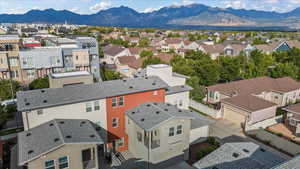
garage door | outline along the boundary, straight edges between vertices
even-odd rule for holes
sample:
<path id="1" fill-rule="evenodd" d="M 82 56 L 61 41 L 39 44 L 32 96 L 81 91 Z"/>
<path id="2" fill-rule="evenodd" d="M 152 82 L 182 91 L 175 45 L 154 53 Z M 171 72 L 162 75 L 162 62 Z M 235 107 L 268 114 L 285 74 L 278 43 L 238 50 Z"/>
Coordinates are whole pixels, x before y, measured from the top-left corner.
<path id="1" fill-rule="evenodd" d="M 224 106 L 224 113 L 225 119 L 226 119 L 232 122 L 241 125 L 239 124 L 245 123 L 245 118 L 246 120 L 245 116 L 240 114 L 236 111 L 227 106 Z"/>

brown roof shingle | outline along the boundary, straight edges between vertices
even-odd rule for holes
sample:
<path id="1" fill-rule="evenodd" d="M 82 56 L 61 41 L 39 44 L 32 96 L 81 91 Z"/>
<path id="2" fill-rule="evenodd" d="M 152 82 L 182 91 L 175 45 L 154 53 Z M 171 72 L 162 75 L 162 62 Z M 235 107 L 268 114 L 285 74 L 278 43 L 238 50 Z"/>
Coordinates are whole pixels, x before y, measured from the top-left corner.
<path id="1" fill-rule="evenodd" d="M 227 83 L 219 84 L 207 87 L 208 90 L 214 91 L 218 91 L 224 94 L 229 96 L 247 94 L 258 94 L 267 91 L 287 92 L 292 91 L 299 89 L 300 89 L 300 83 L 296 81 L 289 77 L 287 77 L 275 79 L 268 77 L 259 77 L 257 78 L 249 79 L 245 80 L 241 80 Z"/>
<path id="2" fill-rule="evenodd" d="M 226 103 L 231 105 L 247 110 L 245 111 L 253 112 L 264 109 L 276 106 L 276 104 L 262 99 L 258 97 L 251 95 L 240 95 L 235 97 L 229 98 L 228 98 L 221 100 L 222 103 Z"/>

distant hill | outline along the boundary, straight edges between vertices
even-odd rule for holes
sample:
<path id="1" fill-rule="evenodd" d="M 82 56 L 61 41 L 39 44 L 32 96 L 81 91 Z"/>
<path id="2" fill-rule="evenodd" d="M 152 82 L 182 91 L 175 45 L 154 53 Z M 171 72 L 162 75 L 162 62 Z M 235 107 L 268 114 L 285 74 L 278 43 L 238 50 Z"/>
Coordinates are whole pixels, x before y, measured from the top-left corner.
<path id="1" fill-rule="evenodd" d="M 100 11 L 97 13 L 89 15 L 81 15 L 65 10 L 56 10 L 52 9 L 42 10 L 32 10 L 24 14 L 0 14 L 0 22 L 5 23 L 63 23 L 66 21 L 72 24 L 81 24 L 103 26 L 137 27 L 161 27 L 192 26 L 219 26 L 230 27 L 234 26 L 247 27 L 269 27 L 276 26 L 281 27 L 300 28 L 300 7 L 294 10 L 286 13 L 239 9 L 228 8 L 224 9 L 211 7 L 200 4 L 191 4 L 193 5 L 181 6 L 175 6 L 165 7 L 155 11 L 147 13 L 140 13 L 130 8 L 123 6 Z"/>

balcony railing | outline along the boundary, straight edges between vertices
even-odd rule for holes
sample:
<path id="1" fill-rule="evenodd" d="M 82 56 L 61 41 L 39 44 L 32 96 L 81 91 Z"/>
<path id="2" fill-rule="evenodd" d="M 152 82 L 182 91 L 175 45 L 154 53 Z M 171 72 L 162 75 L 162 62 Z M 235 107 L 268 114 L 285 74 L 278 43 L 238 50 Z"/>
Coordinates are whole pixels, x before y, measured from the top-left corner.
<path id="1" fill-rule="evenodd" d="M 92 169 L 96 167 L 96 165 L 95 160 L 90 160 L 88 161 L 83 161 L 83 169 Z"/>

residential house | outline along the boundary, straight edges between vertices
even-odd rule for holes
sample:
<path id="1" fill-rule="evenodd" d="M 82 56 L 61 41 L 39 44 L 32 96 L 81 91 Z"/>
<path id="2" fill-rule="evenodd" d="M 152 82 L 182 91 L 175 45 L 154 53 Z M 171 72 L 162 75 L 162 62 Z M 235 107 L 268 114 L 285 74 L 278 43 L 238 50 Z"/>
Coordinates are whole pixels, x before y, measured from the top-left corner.
<path id="1" fill-rule="evenodd" d="M 210 54 L 210 57 L 214 60 L 218 58 L 218 57 L 224 53 L 224 46 L 223 44 L 207 45 L 203 44 L 200 46 L 200 50 L 204 52 L 205 53 Z"/>
<path id="2" fill-rule="evenodd" d="M 172 67 L 168 65 L 163 64 L 159 64 L 157 65 L 150 65 L 146 67 L 144 76 L 156 76 L 163 80 L 164 82 L 168 84 L 169 87 L 166 90 L 167 94 L 166 99 L 165 97 L 167 103 L 170 103 L 176 105 L 180 108 L 187 109 L 189 108 L 189 91 L 193 89 L 191 87 L 186 85 L 186 81 L 189 77 L 173 72 Z"/>
<path id="3" fill-rule="evenodd" d="M 102 62 L 106 62 L 108 64 L 115 64 L 118 57 L 126 56 L 130 56 L 130 51 L 126 48 L 121 46 L 113 45 L 108 45 L 103 48 L 104 55 L 104 59 L 102 59 Z"/>
<path id="4" fill-rule="evenodd" d="M 1 79 L 10 79 L 10 78 L 17 81 L 22 81 L 21 70 L 19 56 L 19 44 L 20 40 L 18 36 L 16 35 L 0 35 L 0 73 Z"/>
<path id="5" fill-rule="evenodd" d="M 233 56 L 231 57 L 239 56 L 241 52 L 244 52 L 246 48 L 251 48 L 248 45 L 244 44 L 232 44 L 225 46 L 224 50 L 224 54 L 227 56 Z"/>
<path id="6" fill-rule="evenodd" d="M 134 47 L 136 48 L 129 48 L 129 50 L 130 56 L 134 56 L 136 59 L 140 58 L 140 53 L 141 53 L 143 49 L 138 47 Z"/>
<path id="7" fill-rule="evenodd" d="M 125 132 L 125 113 L 126 111 L 146 102 L 168 102 L 174 105 L 174 101 L 182 99 L 180 107 L 183 108 L 187 108 L 189 104 L 189 96 L 188 92 L 192 89 L 187 85 L 174 86 L 170 86 L 158 77 L 152 76 L 148 76 L 143 78 L 130 78 L 119 80 L 107 81 L 84 85 L 73 85 L 63 88 L 54 88 L 17 92 L 18 105 L 18 109 L 22 114 L 25 130 L 27 130 L 34 127 L 56 118 L 69 119 L 88 119 L 102 127 L 107 132 L 108 146 L 119 151 L 123 151 L 128 149 L 128 137 Z M 115 143 L 119 143 L 122 142 L 122 146 L 116 147 Z"/>
<path id="8" fill-rule="evenodd" d="M 193 42 L 188 40 L 183 40 L 185 41 L 181 41 L 181 47 L 182 49 L 193 50 L 199 50 L 200 46 L 197 42 Z"/>
<path id="9" fill-rule="evenodd" d="M 26 84 L 37 78 L 48 76 L 51 72 L 61 72 L 64 66 L 63 63 L 62 49 L 59 47 L 37 47 L 39 48 L 29 49 L 30 50 L 25 49 L 20 51 L 20 63 L 22 70 L 22 74 L 23 80 Z"/>
<path id="10" fill-rule="evenodd" d="M 99 165 L 99 159 L 100 153 L 98 153 L 98 147 L 103 146 L 104 141 L 100 136 L 95 126 L 90 121 L 82 119 L 75 120 L 65 119 L 55 119 L 18 134 L 18 142 L 14 152 L 17 157 L 15 163 L 19 166 L 25 166 L 29 169 L 46 168 L 57 168 L 64 169 L 68 168 L 85 169 L 96 169 L 101 168 L 101 162 Z"/>
<path id="11" fill-rule="evenodd" d="M 129 140 L 128 150 L 132 153 L 135 158 L 144 161 L 145 166 L 140 168 L 146 168 L 148 164 L 152 168 L 158 168 L 161 164 L 176 158 L 177 163 L 179 159 L 182 161 L 187 160 L 188 156 L 190 143 L 199 139 L 206 139 L 209 134 L 209 125 L 212 121 L 192 111 L 179 109 L 175 106 L 169 104 L 154 102 L 148 102 L 127 111 L 126 114 L 126 130 Z"/>
<path id="12" fill-rule="evenodd" d="M 74 72 L 56 73 L 51 73 L 49 76 L 49 87 L 52 88 L 60 88 L 72 85 L 87 84 L 92 84 L 93 82 L 93 75 L 90 73 L 86 71 L 77 71 L 79 72 Z"/>
<path id="13" fill-rule="evenodd" d="M 285 120 L 285 124 L 292 132 L 295 136 L 300 137 L 300 105 L 299 103 L 297 104 L 291 105 L 287 107 L 283 108 L 283 110 L 287 111 L 287 114 Z"/>
<path id="14" fill-rule="evenodd" d="M 162 41 L 161 50 L 164 52 L 168 52 L 172 50 L 177 50 L 181 48 L 181 44 L 183 40 L 182 38 L 167 38 L 163 40 Z"/>
<path id="15" fill-rule="evenodd" d="M 198 169 L 257 169 L 270 169 L 286 161 L 285 159 L 278 155 L 274 153 L 264 149 L 258 145 L 254 143 L 250 142 L 236 142 L 234 143 L 226 143 L 197 162 L 192 165 Z"/>
<path id="16" fill-rule="evenodd" d="M 288 77 L 275 79 L 268 77 L 260 77 L 256 78 L 236 81 L 222 84 L 219 84 L 207 87 L 207 95 L 206 100 L 207 102 L 215 105 L 221 109 L 217 117 L 220 118 L 225 118 L 239 124 L 247 122 L 250 124 L 252 124 L 275 116 L 275 111 L 276 107 L 279 107 L 294 103 L 300 98 L 300 83 Z"/>
<path id="17" fill-rule="evenodd" d="M 267 54 L 271 54 L 272 52 L 279 51 L 287 51 L 292 49 L 293 47 L 300 48 L 300 42 L 296 40 L 287 41 L 285 40 L 278 40 L 280 41 L 275 41 L 268 44 L 256 45 L 256 49 L 260 50 Z"/>
<path id="18" fill-rule="evenodd" d="M 142 60 L 145 60 L 142 58 L 138 59 L 134 56 L 121 56 L 123 57 L 118 57 L 116 64 L 117 66 L 117 71 L 123 75 L 127 77 L 133 77 L 133 75 L 142 65 Z"/>
<path id="19" fill-rule="evenodd" d="M 276 115 L 277 104 L 271 102 L 252 95 L 246 95 L 239 95 L 234 97 L 228 98 L 221 100 L 221 117 L 240 125 L 242 127 L 246 124 L 250 125 L 275 117 Z"/>

